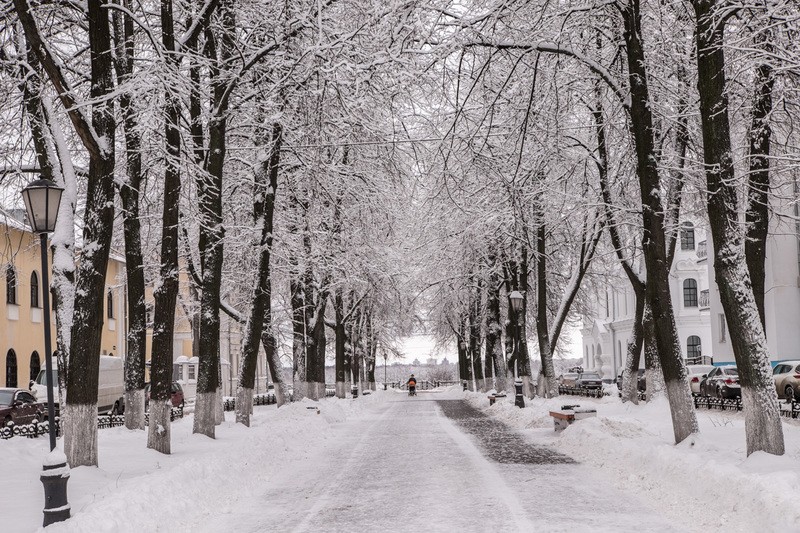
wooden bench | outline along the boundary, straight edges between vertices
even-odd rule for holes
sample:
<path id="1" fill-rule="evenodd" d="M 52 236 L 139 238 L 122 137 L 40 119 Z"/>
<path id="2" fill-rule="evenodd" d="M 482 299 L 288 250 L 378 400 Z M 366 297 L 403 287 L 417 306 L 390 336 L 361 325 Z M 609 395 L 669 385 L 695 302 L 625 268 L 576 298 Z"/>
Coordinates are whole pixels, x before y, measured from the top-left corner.
<path id="1" fill-rule="evenodd" d="M 588 408 L 582 408 L 577 405 L 575 406 L 567 406 L 571 408 L 568 408 L 554 411 L 550 411 L 549 414 L 554 419 L 554 431 L 562 431 L 577 420 L 596 416 L 596 410 Z"/>

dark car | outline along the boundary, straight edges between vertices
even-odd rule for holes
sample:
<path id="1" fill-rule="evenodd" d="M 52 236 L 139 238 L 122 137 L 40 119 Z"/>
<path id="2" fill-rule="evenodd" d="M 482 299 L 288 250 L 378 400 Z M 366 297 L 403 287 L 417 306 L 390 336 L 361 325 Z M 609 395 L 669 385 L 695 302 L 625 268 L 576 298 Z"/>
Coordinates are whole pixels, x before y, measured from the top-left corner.
<path id="1" fill-rule="evenodd" d="M 715 368 L 705 375 L 700 384 L 700 394 L 707 397 L 728 398 L 734 398 L 741 397 L 741 390 L 737 368 L 733 366 L 726 366 Z"/>
<path id="2" fill-rule="evenodd" d="M 637 387 L 640 392 L 646 391 L 646 378 L 645 369 L 639 369 L 637 372 Z M 617 377 L 616 384 L 620 391 L 622 390 L 622 372 Z"/>
<path id="3" fill-rule="evenodd" d="M 568 387 L 577 387 L 576 382 L 580 374 L 573 372 L 567 372 L 558 377 L 558 381 L 561 386 Z"/>
<path id="4" fill-rule="evenodd" d="M 172 407 L 184 407 L 185 402 L 184 395 L 181 385 L 173 380 L 171 387 L 171 403 Z M 150 390 L 150 383 L 145 383 L 145 410 L 149 410 Z"/>
<path id="5" fill-rule="evenodd" d="M 43 410 L 45 405 L 37 402 L 36 398 L 29 392 L 22 389 L 10 388 L 0 388 L 0 422 L 3 426 L 14 425 L 22 425 L 29 424 L 43 420 L 45 418 Z"/>
<path id="6" fill-rule="evenodd" d="M 602 380 L 600 376 L 597 372 L 582 372 L 578 377 L 575 382 L 576 386 L 581 389 L 598 389 L 602 388 Z"/>

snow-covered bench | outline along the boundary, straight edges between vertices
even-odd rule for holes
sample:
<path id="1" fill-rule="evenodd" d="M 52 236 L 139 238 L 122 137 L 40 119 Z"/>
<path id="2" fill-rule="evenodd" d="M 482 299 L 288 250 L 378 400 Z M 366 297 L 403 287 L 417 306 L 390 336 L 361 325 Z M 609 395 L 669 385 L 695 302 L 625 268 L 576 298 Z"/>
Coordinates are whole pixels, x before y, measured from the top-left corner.
<path id="1" fill-rule="evenodd" d="M 578 405 L 572 406 L 563 406 L 561 410 L 550 411 L 549 414 L 554 420 L 554 431 L 560 431 L 566 429 L 569 425 L 578 420 L 596 416 L 596 410 L 592 408 L 583 408 Z"/>

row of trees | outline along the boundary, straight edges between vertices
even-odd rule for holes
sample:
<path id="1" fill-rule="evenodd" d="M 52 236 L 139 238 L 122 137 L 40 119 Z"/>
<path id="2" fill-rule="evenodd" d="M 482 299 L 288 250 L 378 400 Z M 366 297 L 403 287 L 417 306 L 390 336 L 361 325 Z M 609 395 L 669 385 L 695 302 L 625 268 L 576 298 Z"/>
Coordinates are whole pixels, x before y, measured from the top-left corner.
<path id="1" fill-rule="evenodd" d="M 192 322 L 200 363 L 194 431 L 212 437 L 222 414 L 218 395 L 220 317 L 239 322 L 243 336 L 236 420 L 248 425 L 257 355 L 263 348 L 283 402 L 289 384 L 279 382 L 281 346 L 291 346 L 294 397 L 320 397 L 324 390 L 324 359 L 332 338 L 339 397 L 355 382 L 374 382 L 375 358 L 416 325 L 458 345 L 462 374 L 480 387 L 506 388 L 516 368 L 528 394 L 556 395 L 554 356 L 563 346 L 564 327 L 587 310 L 593 286 L 620 268 L 636 296 L 635 331 L 628 348 L 624 387 L 632 400 L 641 352 L 655 374 L 663 375 L 677 443 L 697 430 L 667 282 L 681 218 L 686 214 L 707 217 L 713 238 L 715 271 L 740 372 L 747 418 L 748 450 L 781 453 L 784 447 L 763 329 L 764 252 L 774 187 L 796 163 L 797 12 L 792 3 L 776 0 L 754 5 L 718 0 L 559 3 L 367 2 L 363 0 L 296 1 L 270 4 L 238 0 L 56 3 L 18 0 L 2 8 L 3 155 L 7 176 L 35 170 L 67 188 L 53 242 L 59 350 L 65 392 L 65 448 L 71 465 L 96 464 L 96 383 L 106 265 L 111 246 L 124 246 L 127 264 L 129 334 L 126 364 L 127 426 L 142 429 L 147 331 L 152 327 L 149 447 L 169 453 L 169 396 L 176 308 L 180 304 Z M 526 341 L 513 347 L 515 328 L 536 342 L 541 371 L 535 378 Z M 509 316 L 509 295 L 517 290 L 525 297 L 519 316 Z"/>
<path id="2" fill-rule="evenodd" d="M 249 425 L 257 354 L 263 348 L 282 403 L 290 385 L 281 381 L 280 342 L 292 345 L 294 398 L 323 396 L 327 330 L 335 339 L 338 395 L 343 396 L 352 382 L 373 384 L 377 351 L 405 328 L 400 273 L 382 244 L 392 239 L 398 200 L 405 185 L 387 147 L 372 143 L 392 130 L 387 105 L 392 96 L 380 75 L 405 45 L 403 31 L 388 31 L 408 16 L 403 6 L 370 6 L 357 2 L 291 2 L 267 5 L 233 0 L 133 2 L 43 3 L 21 0 L 3 8 L 2 34 L 4 142 L 5 176 L 36 171 L 67 189 L 52 242 L 59 356 L 66 401 L 62 408 L 66 455 L 71 466 L 97 465 L 96 421 L 98 364 L 107 261 L 112 246 L 125 247 L 129 332 L 125 370 L 126 426 L 144 430 L 145 365 L 148 330 L 152 331 L 148 447 L 170 453 L 169 407 L 176 309 L 179 304 L 191 321 L 200 362 L 194 432 L 213 437 L 222 416 L 219 368 L 220 325 L 223 314 L 241 325 L 242 337 L 238 383 L 237 421 Z"/>
<path id="3" fill-rule="evenodd" d="M 734 1 L 706 0 L 667 3 L 627 0 L 580 4 L 472 5 L 465 10 L 445 2 L 429 8 L 441 19 L 427 43 L 440 55 L 444 92 L 439 120 L 430 125 L 444 140 L 429 156 L 428 212 L 443 241 L 425 260 L 439 270 L 430 301 L 440 335 L 448 334 L 462 346 L 463 376 L 480 385 L 494 371 L 498 389 L 505 385 L 514 317 L 507 321 L 505 358 L 500 345 L 502 296 L 519 289 L 526 296 L 519 325 L 527 339 L 526 325 L 534 329 L 541 363 L 539 394 L 555 393 L 552 358 L 565 320 L 586 308 L 594 282 L 608 283 L 609 271 L 622 270 L 636 298 L 634 333 L 628 347 L 624 383 L 627 398 L 636 400 L 636 370 L 643 352 L 649 369 L 662 377 L 671 412 L 676 443 L 698 431 L 670 297 L 669 276 L 682 216 L 707 218 L 714 247 L 714 269 L 742 384 L 748 450 L 783 454 L 783 436 L 764 333 L 764 263 L 771 203 L 784 212 L 797 199 L 780 195 L 798 161 L 794 125 L 797 115 L 797 7 L 780 1 L 744 5 Z M 527 385 L 531 379 L 526 347 L 522 344 L 519 369 Z"/>

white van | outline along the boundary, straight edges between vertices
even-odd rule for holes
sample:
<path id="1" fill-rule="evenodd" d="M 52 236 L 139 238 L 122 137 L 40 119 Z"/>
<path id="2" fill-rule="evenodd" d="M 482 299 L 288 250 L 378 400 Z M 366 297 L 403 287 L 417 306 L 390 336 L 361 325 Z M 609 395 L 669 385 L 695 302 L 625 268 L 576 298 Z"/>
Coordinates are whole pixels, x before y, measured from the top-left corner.
<path id="1" fill-rule="evenodd" d="M 98 388 L 98 412 L 116 414 L 123 412 L 124 380 L 124 362 L 120 357 L 106 356 L 100 356 Z M 36 379 L 31 385 L 31 390 L 41 403 L 47 403 L 47 391 L 46 370 L 42 369 Z M 60 403 L 58 384 L 58 372 L 56 360 L 54 359 L 53 379 L 56 411 Z"/>

